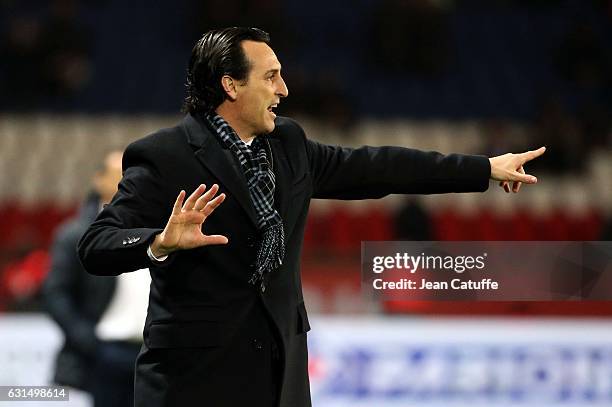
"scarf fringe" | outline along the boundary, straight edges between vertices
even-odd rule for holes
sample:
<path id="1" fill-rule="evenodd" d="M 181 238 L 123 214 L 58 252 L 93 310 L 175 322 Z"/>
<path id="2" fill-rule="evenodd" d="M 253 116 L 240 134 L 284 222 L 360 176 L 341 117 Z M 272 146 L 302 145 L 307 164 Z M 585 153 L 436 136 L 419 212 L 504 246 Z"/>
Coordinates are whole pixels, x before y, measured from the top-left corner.
<path id="1" fill-rule="evenodd" d="M 261 289 L 265 291 L 265 275 L 279 268 L 282 264 L 285 254 L 284 229 L 282 222 L 269 227 L 264 231 L 260 245 L 257 253 L 256 264 L 256 269 L 249 281 L 251 284 L 256 285 L 259 283 Z"/>

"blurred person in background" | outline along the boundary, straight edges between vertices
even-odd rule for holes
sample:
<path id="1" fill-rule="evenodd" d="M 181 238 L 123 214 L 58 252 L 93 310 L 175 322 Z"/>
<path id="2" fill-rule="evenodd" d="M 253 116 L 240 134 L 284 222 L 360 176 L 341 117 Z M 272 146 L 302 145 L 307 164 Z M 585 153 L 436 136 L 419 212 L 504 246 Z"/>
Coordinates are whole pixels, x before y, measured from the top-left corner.
<path id="1" fill-rule="evenodd" d="M 149 280 L 147 273 L 133 273 L 115 278 L 101 278 L 87 274 L 78 259 L 76 249 L 78 240 L 98 214 L 114 195 L 122 175 L 122 151 L 113 151 L 105 156 L 103 163 L 93 177 L 93 192 L 88 196 L 77 217 L 68 221 L 59 228 L 52 246 L 50 271 L 43 285 L 43 301 L 49 313 L 64 333 L 65 343 L 57 356 L 54 380 L 57 384 L 71 386 L 88 392 L 92 395 L 95 407 L 109 406 L 116 407 L 133 406 L 133 387 L 134 363 L 142 342 L 142 330 L 146 313 Z"/>
<path id="2" fill-rule="evenodd" d="M 490 158 L 456 154 L 446 155 L 397 147 L 364 147 L 355 149 L 324 145 L 308 139 L 299 124 L 272 112 L 289 93 L 268 34 L 258 29 L 237 27 L 207 32 L 193 48 L 187 79 L 188 90 L 184 110 L 188 113 L 178 126 L 165 129 L 130 145 L 125 152 L 123 177 L 118 192 L 79 241 L 79 256 L 88 272 L 99 275 L 118 275 L 149 267 L 153 279 L 143 345 L 136 367 L 135 398 L 138 407 L 208 405 L 218 407 L 253 406 L 310 407 L 306 335 L 310 328 L 302 294 L 300 271 L 300 255 L 309 203 L 312 198 L 339 199 L 379 198 L 392 193 L 433 193 L 485 191 L 491 177 L 508 191 L 518 192 L 521 182 L 536 183 L 535 177 L 524 173 L 523 164 L 541 155 L 545 149 Z"/>

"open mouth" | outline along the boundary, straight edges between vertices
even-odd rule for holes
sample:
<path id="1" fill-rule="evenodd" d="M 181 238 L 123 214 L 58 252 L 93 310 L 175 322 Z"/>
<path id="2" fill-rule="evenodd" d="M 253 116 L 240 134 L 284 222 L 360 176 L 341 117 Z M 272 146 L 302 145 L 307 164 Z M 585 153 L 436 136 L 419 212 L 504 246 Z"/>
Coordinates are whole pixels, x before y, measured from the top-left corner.
<path id="1" fill-rule="evenodd" d="M 274 108 L 275 110 L 278 106 L 278 103 L 276 103 L 271 105 L 270 105 L 267 110 L 271 113 L 275 115 Z"/>

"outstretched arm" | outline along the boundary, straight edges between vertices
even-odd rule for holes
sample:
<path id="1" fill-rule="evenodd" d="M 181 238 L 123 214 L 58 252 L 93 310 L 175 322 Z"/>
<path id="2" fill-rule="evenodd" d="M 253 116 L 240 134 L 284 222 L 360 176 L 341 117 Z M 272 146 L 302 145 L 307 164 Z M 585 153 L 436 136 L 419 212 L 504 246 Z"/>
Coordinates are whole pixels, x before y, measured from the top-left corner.
<path id="1" fill-rule="evenodd" d="M 356 149 L 325 145 L 306 139 L 307 152 L 313 187 L 313 197 L 327 199 L 371 199 L 380 198 L 389 194 L 432 194 L 458 192 L 482 192 L 488 188 L 491 171 L 488 158 L 484 156 L 472 156 L 457 154 L 442 155 L 436 152 L 428 152 L 405 148 L 388 146 L 380 147 L 364 146 Z"/>

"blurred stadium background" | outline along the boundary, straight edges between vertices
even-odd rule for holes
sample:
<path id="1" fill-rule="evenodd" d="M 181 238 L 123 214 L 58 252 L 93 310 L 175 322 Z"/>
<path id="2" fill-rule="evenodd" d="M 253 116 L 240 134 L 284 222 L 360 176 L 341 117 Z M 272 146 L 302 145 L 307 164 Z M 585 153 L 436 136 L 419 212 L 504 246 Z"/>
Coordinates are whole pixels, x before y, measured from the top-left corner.
<path id="1" fill-rule="evenodd" d="M 398 145 L 442 151 L 493 155 L 547 145 L 547 153 L 527 169 L 539 177 L 538 187 L 524 187 L 518 195 L 507 195 L 493 185 L 488 193 L 409 198 L 393 196 L 382 200 L 354 202 L 314 201 L 305 239 L 303 273 L 306 302 L 314 323 L 310 334 L 313 395 L 315 406 L 502 405 L 612 405 L 612 302 L 569 303 L 458 303 L 421 301 L 377 303 L 362 294 L 360 284 L 360 241 L 370 240 L 612 240 L 612 3 L 608 0 L 579 1 L 527 0 L 356 0 L 349 2 L 315 0 L 201 1 L 186 0 L 162 1 L 70 0 L 36 1 L 0 0 L 0 384 L 47 384 L 58 332 L 44 316 L 38 293 L 48 267 L 48 249 L 57 225 L 76 212 L 102 153 L 178 121 L 187 60 L 192 44 L 207 29 L 232 25 L 258 26 L 270 32 L 291 94 L 278 110 L 299 120 L 310 137 L 328 143 L 351 145 Z M 87 399 L 75 399 L 70 405 L 87 405 Z"/>

